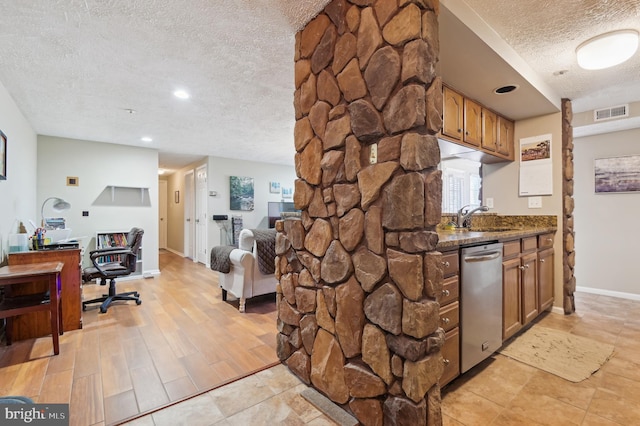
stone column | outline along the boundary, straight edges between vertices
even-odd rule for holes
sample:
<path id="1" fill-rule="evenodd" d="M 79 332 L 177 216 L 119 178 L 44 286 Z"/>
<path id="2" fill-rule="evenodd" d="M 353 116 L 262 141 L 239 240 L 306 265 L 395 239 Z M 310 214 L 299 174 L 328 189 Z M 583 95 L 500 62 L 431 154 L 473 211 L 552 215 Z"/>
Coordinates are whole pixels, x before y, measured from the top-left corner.
<path id="1" fill-rule="evenodd" d="M 562 99 L 562 150 L 563 172 L 563 306 L 566 315 L 575 312 L 574 294 L 576 286 L 576 280 L 574 275 L 575 257 L 574 237 L 575 239 L 573 215 L 574 205 L 573 192 L 574 184 L 573 179 L 574 175 L 573 158 L 573 140 L 572 117 L 572 105 L 570 99 Z"/>
<path id="2" fill-rule="evenodd" d="M 442 124 L 442 83 L 434 74 L 439 50 L 437 17 L 439 4 L 437 0 L 334 0 L 296 36 L 295 63 L 295 162 L 297 177 L 293 202 L 302 210 L 301 218 L 277 222 L 278 334 L 278 356 L 297 376 L 346 409 L 365 425 L 441 425 L 439 379 L 444 368 L 440 350 L 445 336 L 439 325 L 439 300 L 442 284 L 441 255 L 435 250 L 438 239 L 435 229 L 441 218 L 441 176 L 437 168 L 440 156 L 436 135 Z"/>

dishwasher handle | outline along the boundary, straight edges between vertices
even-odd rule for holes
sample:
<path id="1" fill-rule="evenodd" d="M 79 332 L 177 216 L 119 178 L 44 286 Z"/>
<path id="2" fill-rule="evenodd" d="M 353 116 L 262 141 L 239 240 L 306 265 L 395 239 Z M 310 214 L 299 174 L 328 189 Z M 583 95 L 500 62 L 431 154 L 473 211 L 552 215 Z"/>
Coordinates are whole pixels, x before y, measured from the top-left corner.
<path id="1" fill-rule="evenodd" d="M 502 255 L 502 251 L 494 251 L 496 252 L 491 252 L 480 255 L 469 255 L 464 257 L 463 260 L 466 262 L 478 262 L 487 261 L 491 260 L 496 259 Z"/>

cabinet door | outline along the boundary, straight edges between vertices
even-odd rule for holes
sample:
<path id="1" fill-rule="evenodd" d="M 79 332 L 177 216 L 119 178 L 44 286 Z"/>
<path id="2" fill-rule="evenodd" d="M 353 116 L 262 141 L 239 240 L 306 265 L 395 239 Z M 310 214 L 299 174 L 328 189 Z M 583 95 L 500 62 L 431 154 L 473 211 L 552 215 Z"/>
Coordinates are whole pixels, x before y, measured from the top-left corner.
<path id="1" fill-rule="evenodd" d="M 444 371 L 440 379 L 440 385 L 444 386 L 460 374 L 460 347 L 459 328 L 457 327 L 445 334 L 445 341 L 442 347 L 441 352 L 445 366 L 444 367 Z"/>
<path id="2" fill-rule="evenodd" d="M 554 298 L 554 248 L 542 250 L 538 254 L 538 267 L 539 305 L 539 312 L 541 312 L 552 306 Z"/>
<path id="3" fill-rule="evenodd" d="M 482 108 L 482 148 L 491 151 L 495 151 L 497 144 L 497 115 L 491 111 L 484 108 Z"/>
<path id="4" fill-rule="evenodd" d="M 460 141 L 462 140 L 463 116 L 463 96 L 447 87 L 443 87 L 443 123 L 442 134 Z"/>
<path id="5" fill-rule="evenodd" d="M 498 130 L 496 151 L 504 156 L 510 160 L 514 161 L 514 123 L 504 117 L 498 116 L 497 121 L 497 132 Z"/>
<path id="6" fill-rule="evenodd" d="M 480 105 L 468 99 L 464 99 L 464 142 L 477 147 L 480 147 L 481 143 L 482 127 L 482 109 Z"/>
<path id="7" fill-rule="evenodd" d="M 521 256 L 522 284 L 522 298 L 523 324 L 526 325 L 538 316 L 538 288 L 537 277 L 538 273 L 537 262 L 537 252 Z"/>
<path id="8" fill-rule="evenodd" d="M 502 263 L 503 275 L 503 340 L 507 339 L 513 335 L 522 328 L 521 314 L 520 279 L 521 275 L 520 266 L 520 258 L 516 258 L 507 260 Z"/>

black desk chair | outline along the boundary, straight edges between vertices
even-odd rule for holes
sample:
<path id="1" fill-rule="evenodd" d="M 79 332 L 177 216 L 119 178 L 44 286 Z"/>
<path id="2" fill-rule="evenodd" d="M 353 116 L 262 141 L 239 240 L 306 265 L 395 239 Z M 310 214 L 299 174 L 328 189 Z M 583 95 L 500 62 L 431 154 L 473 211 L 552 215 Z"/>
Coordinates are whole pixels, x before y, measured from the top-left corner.
<path id="1" fill-rule="evenodd" d="M 142 238 L 144 233 L 143 229 L 134 227 L 129 232 L 127 238 L 127 245 L 124 247 L 107 247 L 102 249 L 98 249 L 90 252 L 90 257 L 94 266 L 83 269 L 83 282 L 87 282 L 100 277 L 100 285 L 106 285 L 106 279 L 110 280 L 109 288 L 109 292 L 101 297 L 81 302 L 84 310 L 88 304 L 101 302 L 100 312 L 105 313 L 112 302 L 116 300 L 134 300 L 138 306 L 142 303 L 139 297 L 139 293 L 135 291 L 122 293 L 116 293 L 116 278 L 129 275 L 135 271 L 138 253 L 141 246 Z M 114 261 L 103 263 L 106 256 L 110 256 Z"/>

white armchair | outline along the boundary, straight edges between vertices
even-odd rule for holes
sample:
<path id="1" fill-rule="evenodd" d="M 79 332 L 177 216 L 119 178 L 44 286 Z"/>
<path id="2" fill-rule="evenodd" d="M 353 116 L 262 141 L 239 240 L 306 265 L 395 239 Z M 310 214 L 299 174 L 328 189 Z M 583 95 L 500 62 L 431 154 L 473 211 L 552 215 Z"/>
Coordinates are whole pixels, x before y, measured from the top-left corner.
<path id="1" fill-rule="evenodd" d="M 275 266 L 275 230 L 258 230 L 242 229 L 239 236 L 239 247 L 231 251 L 229 255 L 231 265 L 229 273 L 219 272 L 219 284 L 222 289 L 222 299 L 226 300 L 228 292 L 239 299 L 239 311 L 244 312 L 247 298 L 275 292 L 277 282 L 273 270 Z"/>

